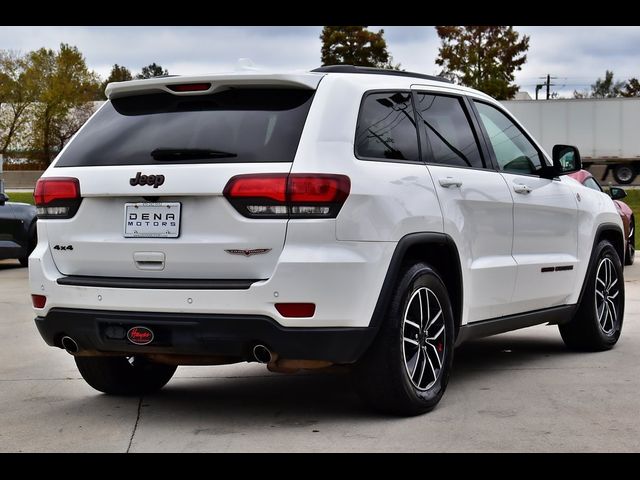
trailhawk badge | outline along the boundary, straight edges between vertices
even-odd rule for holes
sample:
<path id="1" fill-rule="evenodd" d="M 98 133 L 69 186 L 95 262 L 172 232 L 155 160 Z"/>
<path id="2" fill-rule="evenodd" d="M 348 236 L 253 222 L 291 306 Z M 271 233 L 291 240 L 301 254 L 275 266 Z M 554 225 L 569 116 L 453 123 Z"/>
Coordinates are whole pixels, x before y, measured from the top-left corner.
<path id="1" fill-rule="evenodd" d="M 149 328 L 141 326 L 137 326 L 129 329 L 127 333 L 127 339 L 132 343 L 138 345 L 146 345 L 152 342 L 154 338 L 154 334 Z"/>
<path id="2" fill-rule="evenodd" d="M 248 250 L 236 249 L 226 249 L 225 251 L 230 254 L 235 255 L 242 255 L 246 257 L 252 256 L 253 255 L 264 254 L 269 252 L 273 249 L 269 248 L 265 248 L 261 249 L 252 249 Z"/>

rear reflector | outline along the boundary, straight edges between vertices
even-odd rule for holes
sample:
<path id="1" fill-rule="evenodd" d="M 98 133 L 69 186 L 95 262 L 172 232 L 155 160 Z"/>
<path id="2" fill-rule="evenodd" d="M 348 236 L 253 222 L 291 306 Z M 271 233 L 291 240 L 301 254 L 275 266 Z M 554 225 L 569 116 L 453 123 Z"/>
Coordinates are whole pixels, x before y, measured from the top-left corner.
<path id="1" fill-rule="evenodd" d="M 314 303 L 276 303 L 275 306 L 278 312 L 284 317 L 291 317 L 304 318 L 313 317 L 316 308 Z"/>
<path id="2" fill-rule="evenodd" d="M 33 307 L 39 309 L 41 309 L 45 307 L 46 303 L 46 296 L 42 295 L 31 295 Z"/>
<path id="3" fill-rule="evenodd" d="M 82 200 L 80 190 L 79 182 L 77 178 L 65 177 L 51 177 L 38 179 L 34 193 L 34 198 L 37 209 L 38 218 L 70 218 L 74 216 L 78 209 Z"/>
<path id="4" fill-rule="evenodd" d="M 335 218 L 349 195 L 350 189 L 350 180 L 347 176 L 330 174 L 248 174 L 231 177 L 224 190 L 224 195 L 230 202 L 242 215 L 252 218 Z"/>
<path id="5" fill-rule="evenodd" d="M 203 91 L 207 91 L 211 87 L 211 83 L 193 83 L 191 84 L 187 84 L 169 85 L 166 87 L 173 91 L 178 92 L 186 92 Z"/>

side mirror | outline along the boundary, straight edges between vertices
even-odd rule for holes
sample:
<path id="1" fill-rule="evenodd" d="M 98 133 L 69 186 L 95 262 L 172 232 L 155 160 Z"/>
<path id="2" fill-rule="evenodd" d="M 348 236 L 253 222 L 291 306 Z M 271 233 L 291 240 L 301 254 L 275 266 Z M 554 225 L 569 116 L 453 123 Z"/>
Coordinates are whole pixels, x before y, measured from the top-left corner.
<path id="1" fill-rule="evenodd" d="M 4 193 L 0 193 L 0 206 L 4 206 L 5 204 L 9 199 Z"/>
<path id="2" fill-rule="evenodd" d="M 615 200 L 619 200 L 624 198 L 627 196 L 627 192 L 622 188 L 618 187 L 610 187 L 610 189 L 609 193 L 612 199 Z"/>
<path id="3" fill-rule="evenodd" d="M 579 151 L 576 147 L 568 145 L 555 145 L 552 152 L 553 164 L 553 168 L 555 175 L 564 175 L 576 172 L 582 169 L 582 164 Z"/>

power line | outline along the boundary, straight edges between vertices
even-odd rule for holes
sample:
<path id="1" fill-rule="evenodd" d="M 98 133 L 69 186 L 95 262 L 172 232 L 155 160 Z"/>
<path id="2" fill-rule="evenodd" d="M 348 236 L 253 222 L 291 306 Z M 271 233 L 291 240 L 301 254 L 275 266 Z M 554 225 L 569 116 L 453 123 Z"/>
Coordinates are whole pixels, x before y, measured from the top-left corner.
<path id="1" fill-rule="evenodd" d="M 548 100 L 550 97 L 550 86 L 554 85 L 555 86 L 557 84 L 551 84 L 550 81 L 552 79 L 556 79 L 559 77 L 552 77 L 548 74 L 547 74 L 545 83 L 537 84 L 536 85 L 535 95 L 537 101 L 538 99 L 538 91 L 546 85 L 546 99 Z M 545 77 L 539 77 L 537 78 L 544 79 L 546 78 Z"/>

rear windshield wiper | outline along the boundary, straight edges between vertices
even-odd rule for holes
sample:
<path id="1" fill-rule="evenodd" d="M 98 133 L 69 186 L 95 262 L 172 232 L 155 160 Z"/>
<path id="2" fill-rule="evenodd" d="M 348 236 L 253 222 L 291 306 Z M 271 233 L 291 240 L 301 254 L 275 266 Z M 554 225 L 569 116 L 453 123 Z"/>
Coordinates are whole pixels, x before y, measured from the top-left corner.
<path id="1" fill-rule="evenodd" d="M 230 158 L 237 157 L 237 153 L 216 150 L 206 149 L 171 148 L 157 148 L 151 152 L 151 156 L 156 160 L 161 161 L 169 160 L 172 161 L 214 158 Z"/>

